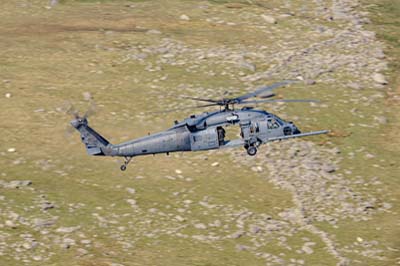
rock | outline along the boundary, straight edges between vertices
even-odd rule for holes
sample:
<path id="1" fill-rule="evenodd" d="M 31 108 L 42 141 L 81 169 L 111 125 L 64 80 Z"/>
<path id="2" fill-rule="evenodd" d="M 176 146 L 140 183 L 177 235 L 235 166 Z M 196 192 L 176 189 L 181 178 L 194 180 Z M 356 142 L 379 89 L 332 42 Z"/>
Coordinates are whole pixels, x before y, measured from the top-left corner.
<path id="1" fill-rule="evenodd" d="M 219 162 L 215 162 L 211 164 L 212 167 L 216 167 L 219 166 Z"/>
<path id="2" fill-rule="evenodd" d="M 178 169 L 176 169 L 175 172 L 177 174 L 182 174 L 182 171 Z"/>
<path id="3" fill-rule="evenodd" d="M 384 202 L 382 205 L 383 208 L 386 209 L 391 209 L 392 208 L 392 204 Z"/>
<path id="4" fill-rule="evenodd" d="M 49 4 L 50 6 L 54 6 L 58 4 L 59 2 L 59 0 L 51 0 Z"/>
<path id="5" fill-rule="evenodd" d="M 260 166 L 254 166 L 250 168 L 252 169 L 251 170 L 255 172 L 258 172 L 259 173 L 263 171 L 263 168 Z"/>
<path id="6" fill-rule="evenodd" d="M 261 230 L 261 228 L 255 225 L 250 225 L 250 231 L 252 234 L 256 234 L 260 232 Z"/>
<path id="7" fill-rule="evenodd" d="M 185 220 L 186 219 L 178 215 L 177 216 L 176 214 L 175 219 L 180 222 L 184 222 Z"/>
<path id="8" fill-rule="evenodd" d="M 268 15 L 261 15 L 261 16 L 264 20 L 266 22 L 270 24 L 277 24 L 277 20 L 273 17 Z"/>
<path id="9" fill-rule="evenodd" d="M 81 243 L 87 245 L 92 243 L 92 241 L 88 239 L 84 239 L 80 241 Z"/>
<path id="10" fill-rule="evenodd" d="M 332 173 L 336 171 L 336 167 L 335 166 L 330 164 L 327 164 L 323 166 L 322 169 L 324 171 L 328 173 Z"/>
<path id="11" fill-rule="evenodd" d="M 379 123 L 382 124 L 387 124 L 387 118 L 384 116 L 377 116 L 373 118 Z"/>
<path id="12" fill-rule="evenodd" d="M 248 70 L 254 72 L 256 71 L 256 66 L 252 63 L 245 61 L 241 61 L 239 65 L 240 65 L 240 67 Z"/>
<path id="13" fill-rule="evenodd" d="M 184 14 L 182 14 L 179 18 L 182 20 L 189 21 L 190 20 L 189 16 L 188 16 Z"/>
<path id="14" fill-rule="evenodd" d="M 92 96 L 90 92 L 85 92 L 81 95 L 83 95 L 84 100 L 88 101 L 92 100 Z"/>
<path id="15" fill-rule="evenodd" d="M 365 154 L 365 158 L 370 159 L 376 158 L 375 157 L 373 154 L 367 153 Z"/>
<path id="16" fill-rule="evenodd" d="M 37 256 L 33 256 L 32 259 L 36 261 L 41 261 L 42 259 L 43 258 L 39 255 L 35 255 Z"/>
<path id="17" fill-rule="evenodd" d="M 52 209 L 56 206 L 52 203 L 50 202 L 45 201 L 47 202 L 42 203 L 41 208 L 43 210 L 47 210 Z"/>
<path id="18" fill-rule="evenodd" d="M 362 241 L 363 243 L 363 239 L 361 237 L 357 237 L 357 239 L 356 240 L 361 243 Z"/>
<path id="19" fill-rule="evenodd" d="M 70 248 L 72 246 L 76 244 L 74 243 L 76 243 L 74 239 L 69 238 L 65 238 L 63 239 L 63 243 L 62 247 L 66 249 Z"/>
<path id="20" fill-rule="evenodd" d="M 87 255 L 89 252 L 86 250 L 82 248 L 78 248 L 77 251 L 78 255 L 81 256 Z"/>
<path id="21" fill-rule="evenodd" d="M 132 199 L 127 199 L 126 201 L 132 206 L 136 206 L 136 200 Z"/>
<path id="22" fill-rule="evenodd" d="M 14 222 L 10 220 L 6 220 L 5 223 L 5 225 L 13 229 L 16 229 L 17 227 L 17 226 Z"/>
<path id="23" fill-rule="evenodd" d="M 309 255 L 313 253 L 314 252 L 313 249 L 308 246 L 303 246 L 302 249 L 302 251 Z"/>
<path id="24" fill-rule="evenodd" d="M 135 194 L 136 192 L 137 191 L 133 188 L 126 188 L 127 192 L 131 194 Z"/>
<path id="25" fill-rule="evenodd" d="M 161 31 L 153 29 L 149 30 L 145 33 L 148 34 L 152 34 L 156 35 L 161 34 Z"/>
<path id="26" fill-rule="evenodd" d="M 6 188 L 15 188 L 24 187 L 28 186 L 32 184 L 32 181 L 28 180 L 14 180 L 4 184 L 2 185 Z"/>
<path id="27" fill-rule="evenodd" d="M 12 94 L 10 93 L 6 93 L 5 96 L 7 98 L 11 98 Z"/>
<path id="28" fill-rule="evenodd" d="M 14 148 L 9 148 L 7 151 L 11 153 L 15 152 L 17 150 Z"/>
<path id="29" fill-rule="evenodd" d="M 32 245 L 30 243 L 26 242 L 22 244 L 22 247 L 28 250 L 32 248 Z"/>
<path id="30" fill-rule="evenodd" d="M 249 247 L 247 246 L 238 244 L 237 246 L 236 244 L 236 249 L 239 251 L 245 251 L 249 249 Z"/>
<path id="31" fill-rule="evenodd" d="M 237 239 L 243 236 L 245 233 L 244 231 L 238 231 L 234 233 L 230 236 L 232 237 L 230 238 Z"/>
<path id="32" fill-rule="evenodd" d="M 388 83 L 385 77 L 383 77 L 385 76 L 379 73 L 374 73 L 372 76 L 372 78 L 376 83 L 384 85 L 388 84 Z"/>
<path id="33" fill-rule="evenodd" d="M 207 229 L 207 226 L 205 224 L 201 223 L 198 223 L 193 226 L 197 229 L 203 229 L 201 230 Z"/>
<path id="34" fill-rule="evenodd" d="M 315 85 L 316 83 L 316 81 L 311 79 L 307 79 L 304 81 L 306 85 Z"/>
<path id="35" fill-rule="evenodd" d="M 71 233 L 76 231 L 80 229 L 80 226 L 76 226 L 74 227 L 61 227 L 56 230 L 56 232 L 61 233 Z"/>

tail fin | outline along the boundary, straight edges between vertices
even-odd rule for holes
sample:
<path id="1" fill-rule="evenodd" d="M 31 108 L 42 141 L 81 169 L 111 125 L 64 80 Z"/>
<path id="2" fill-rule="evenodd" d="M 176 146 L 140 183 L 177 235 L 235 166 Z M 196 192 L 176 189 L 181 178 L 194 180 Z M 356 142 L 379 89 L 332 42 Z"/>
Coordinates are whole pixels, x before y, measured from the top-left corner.
<path id="1" fill-rule="evenodd" d="M 82 141 L 85 145 L 87 150 L 88 155 L 102 156 L 106 155 L 105 153 L 107 146 L 111 145 L 107 140 L 94 130 L 90 127 L 88 126 L 88 122 L 86 118 L 78 118 L 72 121 L 71 120 L 71 125 L 75 128 L 80 132 Z"/>

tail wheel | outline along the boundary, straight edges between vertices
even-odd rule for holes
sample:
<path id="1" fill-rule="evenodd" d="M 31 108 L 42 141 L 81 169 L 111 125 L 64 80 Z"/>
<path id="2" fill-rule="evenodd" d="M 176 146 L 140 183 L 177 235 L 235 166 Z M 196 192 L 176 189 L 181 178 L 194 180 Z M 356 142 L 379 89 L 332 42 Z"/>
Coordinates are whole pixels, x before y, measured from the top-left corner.
<path id="1" fill-rule="evenodd" d="M 247 148 L 247 152 L 249 156 L 255 156 L 257 152 L 257 148 L 254 146 L 250 146 Z"/>

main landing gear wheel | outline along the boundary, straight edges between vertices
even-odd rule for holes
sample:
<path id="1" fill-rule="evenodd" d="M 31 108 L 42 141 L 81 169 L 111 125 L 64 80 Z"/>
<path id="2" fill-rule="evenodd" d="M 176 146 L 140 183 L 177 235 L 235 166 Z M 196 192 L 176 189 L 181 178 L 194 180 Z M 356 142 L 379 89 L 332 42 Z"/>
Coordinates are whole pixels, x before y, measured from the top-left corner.
<path id="1" fill-rule="evenodd" d="M 249 146 L 247 149 L 247 151 L 248 155 L 253 156 L 255 156 L 257 152 L 257 148 L 254 146 Z"/>
<path id="2" fill-rule="evenodd" d="M 125 165 L 121 165 L 120 169 L 121 171 L 125 171 L 127 167 Z"/>

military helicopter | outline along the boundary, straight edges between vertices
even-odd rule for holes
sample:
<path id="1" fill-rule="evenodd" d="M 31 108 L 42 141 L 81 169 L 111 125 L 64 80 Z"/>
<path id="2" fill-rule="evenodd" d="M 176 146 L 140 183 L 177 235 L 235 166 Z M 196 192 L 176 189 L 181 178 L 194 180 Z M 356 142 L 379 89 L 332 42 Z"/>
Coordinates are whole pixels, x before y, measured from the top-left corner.
<path id="1" fill-rule="evenodd" d="M 220 111 L 204 112 L 198 115 L 192 115 L 179 122 L 175 121 L 174 126 L 164 131 L 128 141 L 120 144 L 113 145 L 88 125 L 87 114 L 81 117 L 75 112 L 75 118 L 70 124 L 80 132 L 82 142 L 86 145 L 87 154 L 97 156 L 118 156 L 126 158 L 120 169 L 125 171 L 132 158 L 139 156 L 164 153 L 168 155 L 172 152 L 197 151 L 236 147 L 241 146 L 245 148 L 249 156 L 255 156 L 259 146 L 268 142 L 293 138 L 324 134 L 329 132 L 326 130 L 303 133 L 291 122 L 287 122 L 275 115 L 264 110 L 257 110 L 248 105 L 261 103 L 292 102 L 318 102 L 314 100 L 297 99 L 292 100 L 282 99 L 271 99 L 249 100 L 254 97 L 269 98 L 274 96 L 270 91 L 294 82 L 289 80 L 276 83 L 269 86 L 259 88 L 253 92 L 234 98 L 224 98 L 220 100 L 191 97 L 182 98 L 208 103 L 186 108 L 173 109 L 168 111 L 176 111 L 193 108 L 202 108 L 216 106 L 220 107 Z M 241 138 L 233 140 L 225 140 L 225 126 L 239 125 Z M 240 109 L 235 109 L 235 105 L 247 105 Z"/>

